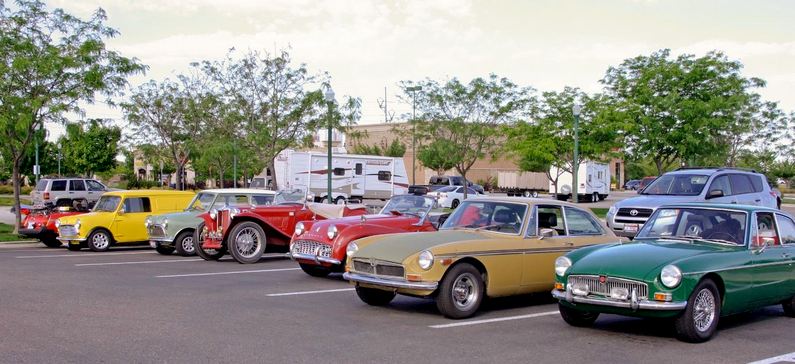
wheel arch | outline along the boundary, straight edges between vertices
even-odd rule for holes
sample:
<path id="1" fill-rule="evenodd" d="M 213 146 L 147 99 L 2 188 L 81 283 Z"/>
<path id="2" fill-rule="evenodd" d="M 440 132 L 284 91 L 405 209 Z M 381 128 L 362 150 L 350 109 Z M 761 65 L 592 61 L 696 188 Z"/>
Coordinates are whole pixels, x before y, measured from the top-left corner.
<path id="1" fill-rule="evenodd" d="M 172 241 L 173 244 L 176 244 L 176 241 L 177 237 L 183 233 L 188 232 L 192 235 L 195 233 L 196 229 L 196 227 L 185 227 L 180 230 L 174 235 L 174 239 Z"/>
<path id="2" fill-rule="evenodd" d="M 709 272 L 711 273 L 704 274 L 699 280 L 696 284 L 697 285 L 703 281 L 709 279 L 713 281 L 717 287 L 721 300 L 721 305 L 725 304 L 725 284 L 723 279 L 718 273 L 714 272 Z"/>
<path id="3" fill-rule="evenodd" d="M 484 264 L 479 260 L 473 257 L 468 256 L 457 260 L 447 268 L 440 282 L 444 281 L 451 270 L 456 266 L 462 264 L 467 263 L 471 265 L 477 269 L 481 274 L 485 290 L 485 295 L 488 296 L 489 291 L 488 276 L 488 272 Z"/>
<path id="4" fill-rule="evenodd" d="M 103 230 L 103 231 L 107 232 L 110 238 L 110 243 L 114 245 L 117 241 L 114 236 L 114 235 L 111 230 L 107 228 L 102 226 L 98 226 L 93 228 L 86 235 L 86 241 L 87 243 L 89 237 L 95 232 L 99 230 Z"/>

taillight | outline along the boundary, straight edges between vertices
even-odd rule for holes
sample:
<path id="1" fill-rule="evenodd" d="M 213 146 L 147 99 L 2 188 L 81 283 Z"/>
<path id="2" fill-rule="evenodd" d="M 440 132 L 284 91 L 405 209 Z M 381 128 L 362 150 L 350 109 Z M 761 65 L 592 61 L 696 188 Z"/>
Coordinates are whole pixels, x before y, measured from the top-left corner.
<path id="1" fill-rule="evenodd" d="M 46 200 L 50 199 L 50 193 L 48 192 L 44 192 L 43 196 L 44 200 Z"/>
<path id="2" fill-rule="evenodd" d="M 772 197 L 778 198 L 778 196 L 775 191 L 771 191 L 769 192 Z"/>

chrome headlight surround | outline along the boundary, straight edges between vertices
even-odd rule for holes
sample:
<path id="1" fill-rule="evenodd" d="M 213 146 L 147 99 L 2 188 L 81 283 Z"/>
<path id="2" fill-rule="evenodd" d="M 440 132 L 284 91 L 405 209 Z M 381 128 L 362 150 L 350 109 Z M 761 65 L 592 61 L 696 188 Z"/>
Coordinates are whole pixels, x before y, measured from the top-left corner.
<path id="1" fill-rule="evenodd" d="M 144 226 L 147 228 L 148 228 L 152 225 L 151 216 L 147 216 L 147 217 L 144 222 Z"/>
<path id="2" fill-rule="evenodd" d="M 327 237 L 331 240 L 333 240 L 338 234 L 338 230 L 336 226 L 332 224 L 332 225 L 329 226 L 327 232 Z"/>
<path id="3" fill-rule="evenodd" d="M 209 217 L 213 220 L 215 220 L 216 219 L 218 214 L 218 210 L 214 208 L 209 211 Z"/>
<path id="4" fill-rule="evenodd" d="M 168 225 L 168 220 L 167 218 L 163 220 L 162 225 L 163 229 L 166 229 Z"/>
<path id="5" fill-rule="evenodd" d="M 616 206 L 617 205 L 611 205 L 607 213 L 607 215 L 615 215 L 618 209 Z"/>
<path id="6" fill-rule="evenodd" d="M 302 223 L 304 222 L 299 222 L 295 225 L 294 234 L 295 236 L 299 236 L 303 234 L 306 230 L 305 229 L 305 225 Z"/>
<path id="7" fill-rule="evenodd" d="M 74 228 L 78 231 L 79 231 L 81 224 L 80 220 L 78 219 L 77 219 L 74 225 Z"/>
<path id="8" fill-rule="evenodd" d="M 357 244 L 355 242 L 351 242 L 347 245 L 346 250 L 346 254 L 349 258 L 350 257 L 357 252 L 359 248 Z"/>
<path id="9" fill-rule="evenodd" d="M 229 218 L 232 219 L 238 214 L 242 211 L 241 210 L 237 208 L 233 207 L 231 207 L 227 209 L 229 212 Z"/>
<path id="10" fill-rule="evenodd" d="M 555 272 L 558 276 L 563 277 L 564 275 L 571 266 L 572 262 L 570 258 L 563 256 L 559 256 L 555 261 Z"/>
<path id="11" fill-rule="evenodd" d="M 673 265 L 666 265 L 662 270 L 660 274 L 660 280 L 663 285 L 668 288 L 674 288 L 680 284 L 682 279 L 682 272 L 677 266 Z"/>
<path id="12" fill-rule="evenodd" d="M 434 256 L 433 255 L 430 251 L 426 250 L 423 250 L 418 256 L 418 264 L 422 269 L 427 270 L 431 268 L 433 264 L 434 260 Z"/>

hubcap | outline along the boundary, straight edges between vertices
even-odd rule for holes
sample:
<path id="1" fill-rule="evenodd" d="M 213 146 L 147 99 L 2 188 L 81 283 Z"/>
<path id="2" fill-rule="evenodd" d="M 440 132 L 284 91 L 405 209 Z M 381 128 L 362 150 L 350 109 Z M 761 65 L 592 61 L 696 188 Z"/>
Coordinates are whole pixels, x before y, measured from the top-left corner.
<path id="1" fill-rule="evenodd" d="M 246 227 L 241 230 L 235 237 L 235 248 L 238 253 L 246 258 L 254 256 L 258 250 L 260 246 L 260 237 L 258 233 L 254 228 L 250 227 Z"/>
<path id="2" fill-rule="evenodd" d="M 479 288 L 476 282 L 476 277 L 469 273 L 464 273 L 456 278 L 452 286 L 452 294 L 453 302 L 458 309 L 465 311 L 473 307 L 477 302 L 479 295 Z"/>
<path id="3" fill-rule="evenodd" d="M 701 332 L 707 331 L 711 326 L 715 317 L 715 299 L 711 291 L 707 289 L 702 289 L 697 295 L 694 301 L 693 319 L 696 329 Z"/>
<path id="4" fill-rule="evenodd" d="M 192 236 L 188 236 L 182 240 L 181 244 L 184 251 L 189 253 L 194 251 L 193 239 Z"/>
<path id="5" fill-rule="evenodd" d="M 108 238 L 104 233 L 98 233 L 93 236 L 92 241 L 93 246 L 98 249 L 103 249 L 107 247 L 109 243 Z"/>

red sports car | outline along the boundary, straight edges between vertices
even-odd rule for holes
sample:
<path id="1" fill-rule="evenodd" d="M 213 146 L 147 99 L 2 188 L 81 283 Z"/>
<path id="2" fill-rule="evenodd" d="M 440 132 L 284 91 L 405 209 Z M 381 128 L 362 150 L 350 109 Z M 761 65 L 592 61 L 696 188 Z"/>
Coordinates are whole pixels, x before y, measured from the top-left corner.
<path id="1" fill-rule="evenodd" d="M 290 245 L 289 256 L 298 262 L 303 271 L 312 276 L 321 277 L 325 276 L 332 272 L 340 272 L 344 270 L 348 244 L 352 241 L 364 237 L 384 234 L 431 231 L 436 231 L 441 218 L 446 215 L 437 214 L 431 215 L 431 210 L 438 205 L 433 197 L 413 195 L 399 195 L 392 197 L 379 214 L 348 217 L 318 221 L 302 221 L 297 224 Z"/>
<path id="2" fill-rule="evenodd" d="M 227 252 L 239 263 L 254 263 L 259 261 L 267 245 L 282 246 L 287 247 L 297 222 L 308 220 L 319 220 L 366 214 L 364 205 L 339 205 L 308 203 L 306 190 L 296 189 L 277 193 L 274 197 L 273 205 L 253 207 L 249 208 L 238 206 L 213 210 L 197 216 L 204 220 L 195 231 L 194 240 L 200 243 L 196 250 L 198 255 L 207 260 L 217 260 Z"/>
<path id="3" fill-rule="evenodd" d="M 19 235 L 28 238 L 34 238 L 39 240 L 48 247 L 55 248 L 61 246 L 61 242 L 57 240 L 58 232 L 56 222 L 60 217 L 83 214 L 89 212 L 89 209 L 85 206 L 79 204 L 75 206 L 61 206 L 53 208 L 47 207 L 35 209 L 31 208 L 27 209 L 20 209 L 20 212 L 25 215 L 19 230 Z"/>

